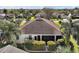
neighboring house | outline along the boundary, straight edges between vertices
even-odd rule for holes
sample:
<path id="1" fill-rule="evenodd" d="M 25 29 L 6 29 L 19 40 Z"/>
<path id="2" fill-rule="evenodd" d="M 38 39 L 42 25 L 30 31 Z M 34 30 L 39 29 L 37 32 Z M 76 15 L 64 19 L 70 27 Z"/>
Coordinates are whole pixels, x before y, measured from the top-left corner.
<path id="1" fill-rule="evenodd" d="M 17 17 L 15 18 L 23 18 L 23 14 L 19 14 L 15 16 Z"/>
<path id="2" fill-rule="evenodd" d="M 26 18 L 32 16 L 32 13 L 26 14 L 28 13 L 22 14 L 23 13 L 16 15 L 16 18 Z"/>
<path id="3" fill-rule="evenodd" d="M 56 12 L 52 13 L 52 16 L 56 18 L 58 18 L 58 17 L 60 14 Z"/>
<path id="4" fill-rule="evenodd" d="M 58 12 L 54 12 L 53 14 L 52 12 L 52 16 L 58 18 L 66 19 L 67 17 L 68 16 L 63 13 Z"/>
<path id="5" fill-rule="evenodd" d="M 62 19 L 66 19 L 67 17 L 68 16 L 63 13 L 61 14 L 60 15 Z"/>
<path id="6" fill-rule="evenodd" d="M 41 18 L 47 18 L 47 14 L 43 13 L 45 12 L 41 12 L 35 15 L 36 17 L 40 15 Z"/>
<path id="7" fill-rule="evenodd" d="M 16 15 L 12 14 L 6 14 L 7 18 L 10 19 L 14 17 Z"/>
<path id="8" fill-rule="evenodd" d="M 79 14 L 72 14 L 72 19 L 79 19 Z"/>
<path id="9" fill-rule="evenodd" d="M 23 33 L 20 37 L 20 39 L 29 39 L 42 40 L 47 41 L 51 40 L 55 41 L 53 40 L 57 41 L 55 40 L 62 38 L 62 34 L 58 26 L 53 22 L 49 21 L 49 20 L 38 17 L 39 18 L 35 18 L 37 19 L 33 21 L 30 21 L 24 25 L 21 29 L 22 33 Z"/>
<path id="10" fill-rule="evenodd" d="M 8 45 L 0 49 L 0 53 L 27 53 L 25 51 L 15 47 L 11 45 Z"/>
<path id="11" fill-rule="evenodd" d="M 0 19 L 4 19 L 5 15 L 6 14 L 0 14 Z"/>
<path id="12" fill-rule="evenodd" d="M 0 14 L 0 19 L 4 19 L 6 17 L 8 19 L 10 19 L 14 17 L 16 15 L 12 14 Z"/>

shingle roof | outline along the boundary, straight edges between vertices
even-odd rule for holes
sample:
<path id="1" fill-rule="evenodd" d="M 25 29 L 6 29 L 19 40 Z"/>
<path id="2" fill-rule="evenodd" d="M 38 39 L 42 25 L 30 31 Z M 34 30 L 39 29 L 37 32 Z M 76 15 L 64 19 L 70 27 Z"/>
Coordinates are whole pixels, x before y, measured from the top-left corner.
<path id="1" fill-rule="evenodd" d="M 23 33 L 28 34 L 61 34 L 61 32 L 58 26 L 57 27 L 55 23 L 45 19 L 41 18 L 39 19 L 34 20 L 36 21 L 32 21 L 28 23 L 26 23 L 26 25 L 21 29 Z"/>
<path id="2" fill-rule="evenodd" d="M 6 46 L 0 49 L 0 53 L 26 53 L 26 52 L 13 46 L 9 45 Z"/>

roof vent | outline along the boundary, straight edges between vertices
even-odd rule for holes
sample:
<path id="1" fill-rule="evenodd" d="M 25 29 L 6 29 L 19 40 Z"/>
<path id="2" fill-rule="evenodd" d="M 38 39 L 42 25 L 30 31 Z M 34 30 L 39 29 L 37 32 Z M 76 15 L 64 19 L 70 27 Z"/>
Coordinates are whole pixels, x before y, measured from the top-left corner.
<path id="1" fill-rule="evenodd" d="M 40 18 L 37 18 L 36 21 L 44 21 Z"/>

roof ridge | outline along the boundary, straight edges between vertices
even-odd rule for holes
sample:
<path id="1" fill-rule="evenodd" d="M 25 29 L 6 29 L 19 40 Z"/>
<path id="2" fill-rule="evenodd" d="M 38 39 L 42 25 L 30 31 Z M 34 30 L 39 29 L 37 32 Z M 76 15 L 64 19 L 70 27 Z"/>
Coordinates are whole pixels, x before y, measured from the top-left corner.
<path id="1" fill-rule="evenodd" d="M 55 23 L 48 20 L 46 20 L 43 18 L 41 19 L 53 27 L 59 31 L 60 31 L 58 27 L 58 25 L 57 27 Z M 49 24 L 49 22 L 50 22 L 50 23 Z M 55 25 L 55 26 L 54 27 L 54 25 Z"/>
<path id="2" fill-rule="evenodd" d="M 32 20 L 34 21 L 29 21 L 28 23 L 26 22 L 24 26 L 21 27 L 22 30 L 25 26 L 26 26 L 35 21 L 37 20 Z"/>

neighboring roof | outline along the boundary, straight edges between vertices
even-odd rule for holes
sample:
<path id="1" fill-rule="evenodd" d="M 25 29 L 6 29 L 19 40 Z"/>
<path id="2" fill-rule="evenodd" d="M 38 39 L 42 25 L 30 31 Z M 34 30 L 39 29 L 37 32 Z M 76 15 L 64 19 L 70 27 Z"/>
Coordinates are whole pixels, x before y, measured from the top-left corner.
<path id="1" fill-rule="evenodd" d="M 0 16 L 3 16 L 4 18 L 5 14 L 0 14 Z"/>
<path id="2" fill-rule="evenodd" d="M 26 53 L 26 52 L 13 46 L 9 45 L 6 46 L 0 49 L 0 53 Z"/>
<path id="3" fill-rule="evenodd" d="M 72 15 L 72 19 L 79 19 L 79 15 Z"/>
<path id="4" fill-rule="evenodd" d="M 39 12 L 41 13 L 38 13 L 34 16 L 39 17 L 39 16 L 44 18 L 48 15 L 43 12 Z"/>
<path id="5" fill-rule="evenodd" d="M 39 19 L 34 20 L 36 21 L 30 21 L 29 23 L 25 23 L 27 24 L 21 29 L 23 33 L 28 34 L 61 34 L 61 32 L 58 26 L 57 27 L 55 23 L 45 19 L 41 18 Z"/>
<path id="6" fill-rule="evenodd" d="M 5 14 L 0 14 L 0 18 L 3 19 L 5 16 Z"/>

